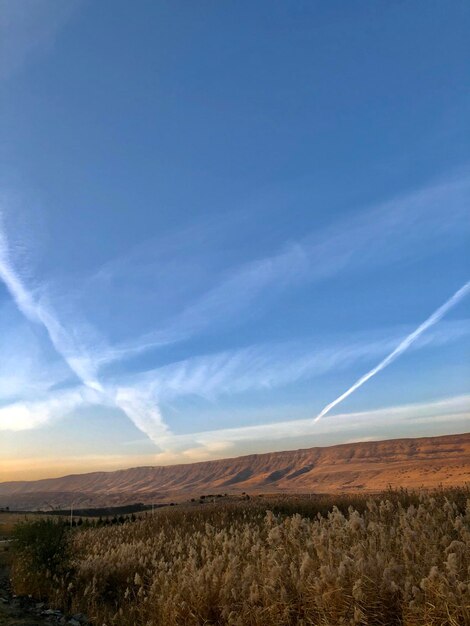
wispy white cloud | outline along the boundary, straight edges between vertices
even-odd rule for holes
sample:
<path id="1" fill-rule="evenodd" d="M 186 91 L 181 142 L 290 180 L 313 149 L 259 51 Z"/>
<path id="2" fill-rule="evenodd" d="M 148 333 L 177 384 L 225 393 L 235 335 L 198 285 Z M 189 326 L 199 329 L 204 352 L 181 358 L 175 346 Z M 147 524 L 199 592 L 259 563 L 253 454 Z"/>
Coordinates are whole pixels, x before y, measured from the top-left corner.
<path id="1" fill-rule="evenodd" d="M 98 403 L 102 404 L 102 398 L 97 396 L 89 389 L 85 387 L 59 392 L 51 393 L 39 400 L 33 401 L 19 401 L 0 408 L 0 431 L 4 430 L 17 431 L 28 430 L 40 427 L 53 422 L 64 417 L 73 410 L 80 406 Z"/>
<path id="2" fill-rule="evenodd" d="M 309 341 L 259 345 L 190 358 L 131 376 L 126 375 L 126 382 L 134 388 L 138 388 L 155 397 L 160 402 L 170 402 L 175 398 L 187 395 L 195 395 L 209 399 L 231 394 L 239 394 L 247 391 L 280 387 L 302 380 L 309 380 L 329 372 L 343 369 L 378 358 L 392 350 L 401 334 L 410 330 L 391 328 L 369 335 L 343 337 L 339 339 L 330 338 L 328 342 Z M 414 349 L 443 345 L 470 335 L 470 321 L 444 323 L 440 329 L 436 328 L 415 343 Z M 123 384 L 118 377 L 113 384 Z"/>
<path id="3" fill-rule="evenodd" d="M 250 449 L 267 449 L 272 450 L 315 445 L 324 445 L 333 441 L 344 443 L 353 439 L 364 439 L 364 434 L 374 429 L 375 435 L 373 439 L 396 437 L 397 431 L 407 432 L 410 427 L 414 427 L 414 436 L 427 434 L 432 435 L 466 431 L 470 414 L 470 395 L 462 395 L 431 402 L 417 403 L 388 407 L 362 412 L 337 414 L 327 420 L 314 424 L 312 419 L 290 420 L 273 423 L 214 430 L 173 436 L 162 441 L 161 446 L 165 452 L 156 455 L 156 463 L 189 462 L 245 453 Z M 394 427 L 393 431 L 389 430 L 391 423 Z"/>
<path id="4" fill-rule="evenodd" d="M 15 267 L 7 237 L 0 223 L 0 278 L 5 284 L 18 308 L 27 319 L 44 327 L 54 348 L 85 388 L 98 395 L 101 403 L 116 406 L 125 412 L 138 428 L 144 432 L 158 445 L 172 436 L 160 412 L 159 404 L 180 396 L 195 394 L 209 398 L 256 389 L 276 387 L 317 376 L 336 367 L 343 367 L 386 354 L 394 337 L 332 345 L 328 347 L 282 345 L 262 347 L 257 346 L 189 359 L 134 376 L 127 374 L 119 378 L 111 378 L 103 368 L 105 364 L 146 350 L 160 343 L 175 342 L 220 324 L 229 325 L 247 313 L 255 302 L 267 300 L 293 286 L 327 278 L 365 265 L 375 268 L 413 254 L 423 254 L 425 249 L 445 244 L 467 229 L 466 210 L 470 180 L 461 178 L 434 186 L 373 209 L 290 244 L 270 256 L 253 260 L 226 273 L 221 283 L 189 302 L 183 302 L 180 313 L 169 323 L 160 325 L 160 329 L 130 341 L 107 346 L 95 330 L 89 332 L 87 324 L 77 324 L 78 315 L 61 305 L 67 298 L 66 292 L 56 299 L 40 284 L 31 289 Z M 25 408 L 16 402 L 15 409 L 22 425 L 44 423 L 30 403 Z M 424 342 L 450 341 L 443 328 L 433 338 L 425 338 Z M 41 404 L 44 414 L 52 419 L 59 409 L 54 404 L 56 396 L 51 396 L 53 411 Z M 12 424 L 5 418 L 3 424 Z"/>
<path id="5" fill-rule="evenodd" d="M 2 331 L 0 335 L 0 405 L 17 400 L 35 398 L 59 385 L 66 384 L 71 378 L 70 370 L 60 358 L 56 358 L 46 344 L 45 338 L 35 333 L 31 325 L 24 321 L 20 315 L 9 306 L 2 306 L 0 310 L 0 327 Z"/>
<path id="6" fill-rule="evenodd" d="M 72 335 L 66 331 L 51 308 L 42 300 L 36 299 L 32 292 L 28 290 L 18 273 L 14 269 L 6 236 L 2 225 L 0 212 L 0 278 L 4 283 L 21 313 L 32 322 L 40 324 L 45 328 L 52 344 L 57 352 L 87 389 L 98 396 L 94 395 L 94 401 L 103 404 L 113 403 L 129 416 L 137 427 L 147 434 L 154 441 L 158 433 L 167 432 L 157 407 L 152 407 L 152 400 L 137 391 L 117 387 L 111 392 L 104 387 L 96 375 L 96 369 L 93 359 L 82 346 L 76 332 Z M 37 403 L 17 403 L 4 407 L 0 422 L 0 429 L 19 429 L 32 428 L 50 421 L 55 418 L 59 411 L 65 412 L 73 408 L 86 397 L 82 390 L 50 397 L 49 400 Z"/>
<path id="7" fill-rule="evenodd" d="M 173 400 L 186 396 L 198 396 L 212 401 L 225 395 L 234 395 L 261 389 L 273 389 L 303 380 L 311 380 L 328 372 L 350 367 L 351 365 L 369 361 L 387 352 L 396 344 L 397 330 L 389 329 L 381 332 L 382 338 L 363 336 L 329 343 L 327 347 L 305 342 L 301 344 L 289 343 L 257 346 L 189 359 L 130 377 L 107 381 L 104 391 L 82 386 L 62 391 L 37 392 L 38 400 L 19 401 L 4 407 L 0 413 L 0 430 L 21 430 L 41 427 L 84 405 L 96 404 L 119 408 L 129 417 L 139 430 L 143 431 L 160 449 L 165 441 L 168 446 L 173 436 L 164 420 L 159 407 L 162 402 L 167 407 Z M 425 340 L 416 343 L 414 349 L 443 345 L 470 335 L 470 323 L 466 321 L 443 323 L 442 327 L 431 330 Z"/>
<path id="8" fill-rule="evenodd" d="M 170 321 L 161 320 L 158 329 L 122 343 L 116 343 L 108 350 L 96 355 L 98 362 L 102 365 L 172 343 L 184 340 L 198 333 L 233 325 L 251 315 L 256 308 L 271 305 L 276 297 L 287 290 L 306 284 L 332 278 L 337 274 L 367 267 L 368 271 L 375 271 L 387 264 L 403 261 L 414 256 L 424 255 L 450 245 L 470 230 L 467 212 L 470 199 L 470 178 L 466 175 L 427 187 L 378 206 L 370 208 L 285 246 L 271 255 L 253 260 L 226 272 L 218 284 L 189 303 L 183 302 L 181 311 L 172 315 Z M 135 280 L 134 268 L 131 263 L 128 269 Z M 123 263 L 118 266 L 123 270 Z M 148 289 L 153 289 L 149 282 Z"/>
<path id="9" fill-rule="evenodd" d="M 35 323 L 40 324 L 46 329 L 52 344 L 58 353 L 84 384 L 96 389 L 100 386 L 97 380 L 92 361 L 77 342 L 69 335 L 45 302 L 39 299 L 28 289 L 19 275 L 14 269 L 11 257 L 11 252 L 2 222 L 2 215 L 0 211 L 0 278 L 4 283 L 18 308 L 28 319 Z"/>
<path id="10" fill-rule="evenodd" d="M 271 451 L 347 442 L 395 438 L 397 430 L 405 436 L 424 436 L 466 431 L 470 417 L 470 395 L 462 395 L 429 402 L 415 403 L 381 408 L 360 412 L 337 414 L 315 425 L 311 419 L 287 419 L 283 421 L 231 428 L 225 428 L 177 435 L 169 434 L 158 434 L 158 446 L 161 451 L 146 459 L 147 464 L 165 464 L 194 462 L 257 451 Z M 0 409 L 0 430 L 13 428 L 19 430 L 30 428 L 32 423 L 37 427 L 44 423 L 45 414 L 56 418 L 84 403 L 92 404 L 96 401 L 90 389 L 82 388 L 56 396 L 55 403 L 44 405 L 40 402 L 16 407 L 14 413 Z M 108 459 L 98 457 L 96 468 L 105 467 L 108 463 L 111 469 L 142 463 L 142 457 L 137 457 L 133 460 L 125 455 Z M 75 459 L 57 455 L 54 462 L 59 464 L 58 473 Z"/>
<path id="11" fill-rule="evenodd" d="M 124 387 L 122 386 L 115 389 L 114 400 L 116 404 L 133 422 L 140 431 L 144 432 L 158 447 L 162 438 L 170 435 L 170 430 L 164 421 L 154 396 L 146 392 L 140 388 Z"/>

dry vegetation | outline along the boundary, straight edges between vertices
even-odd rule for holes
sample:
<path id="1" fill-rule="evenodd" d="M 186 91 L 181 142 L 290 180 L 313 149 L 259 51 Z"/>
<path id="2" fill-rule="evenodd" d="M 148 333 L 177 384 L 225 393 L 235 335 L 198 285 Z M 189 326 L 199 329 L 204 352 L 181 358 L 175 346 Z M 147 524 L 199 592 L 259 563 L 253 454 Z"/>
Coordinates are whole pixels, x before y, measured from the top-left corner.
<path id="1" fill-rule="evenodd" d="M 11 560 L 10 546 L 8 542 L 12 535 L 18 523 L 29 522 L 39 518 L 37 515 L 33 513 L 25 514 L 27 513 L 12 513 L 5 511 L 0 511 L 0 574 L 1 574 L 3 567 L 9 564 Z"/>
<path id="2" fill-rule="evenodd" d="M 394 491 L 379 497 L 310 498 L 265 500 L 167 509 L 139 521 L 118 526 L 77 530 L 69 535 L 70 561 L 41 579 L 41 586 L 51 602 L 65 610 L 84 611 L 99 625 L 137 626 L 219 624 L 246 626 L 307 625 L 337 626 L 341 624 L 427 626 L 463 626 L 470 623 L 470 490 L 456 489 L 420 495 Z M 29 592 L 38 588 L 38 577 L 26 555 L 19 552 L 13 574 L 17 590 Z"/>
<path id="3" fill-rule="evenodd" d="M 39 519 L 39 515 L 35 513 L 17 513 L 4 511 L 0 511 L 0 540 L 8 539 L 10 538 L 15 527 L 19 522 L 23 522 L 32 521 L 36 519 Z"/>

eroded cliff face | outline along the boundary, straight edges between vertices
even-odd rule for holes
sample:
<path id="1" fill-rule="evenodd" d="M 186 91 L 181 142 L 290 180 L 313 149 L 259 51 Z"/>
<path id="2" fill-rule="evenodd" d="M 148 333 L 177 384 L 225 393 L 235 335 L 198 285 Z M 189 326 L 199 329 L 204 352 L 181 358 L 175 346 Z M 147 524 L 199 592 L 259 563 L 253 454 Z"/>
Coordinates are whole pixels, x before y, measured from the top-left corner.
<path id="1" fill-rule="evenodd" d="M 178 500 L 209 493 L 239 493 L 244 491 L 254 493 L 296 492 L 379 491 L 389 486 L 410 488 L 461 485 L 470 482 L 470 433 L 458 435 L 366 442 L 246 456 L 235 458 L 173 466 L 141 467 L 109 472 L 97 472 L 36 481 L 0 483 L 0 507 L 23 508 L 45 507 L 45 502 L 52 506 L 66 506 L 72 499 L 78 504 L 93 506 L 141 501 L 145 502 L 172 499 Z"/>

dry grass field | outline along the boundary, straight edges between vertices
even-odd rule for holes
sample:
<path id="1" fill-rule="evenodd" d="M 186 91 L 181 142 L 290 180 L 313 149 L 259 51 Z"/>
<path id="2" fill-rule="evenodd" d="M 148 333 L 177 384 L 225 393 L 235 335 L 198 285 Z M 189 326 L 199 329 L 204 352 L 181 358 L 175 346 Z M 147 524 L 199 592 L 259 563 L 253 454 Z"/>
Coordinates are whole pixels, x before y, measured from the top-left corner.
<path id="1" fill-rule="evenodd" d="M 0 540 L 8 539 L 10 538 L 14 528 L 19 522 L 23 522 L 32 521 L 41 517 L 35 513 L 29 513 L 0 511 Z"/>
<path id="2" fill-rule="evenodd" d="M 470 491 L 463 488 L 424 494 L 391 491 L 381 496 L 344 496 L 312 498 L 254 498 L 236 503 L 167 508 L 141 520 L 102 528 L 77 529 L 69 534 L 68 560 L 61 566 L 38 577 L 26 553 L 18 554 L 13 572 L 16 590 L 25 593 L 41 590 L 61 610 L 86 613 L 96 625 L 130 626 L 214 625 L 249 626 L 312 625 L 425 626 L 463 626 L 470 623 Z"/>

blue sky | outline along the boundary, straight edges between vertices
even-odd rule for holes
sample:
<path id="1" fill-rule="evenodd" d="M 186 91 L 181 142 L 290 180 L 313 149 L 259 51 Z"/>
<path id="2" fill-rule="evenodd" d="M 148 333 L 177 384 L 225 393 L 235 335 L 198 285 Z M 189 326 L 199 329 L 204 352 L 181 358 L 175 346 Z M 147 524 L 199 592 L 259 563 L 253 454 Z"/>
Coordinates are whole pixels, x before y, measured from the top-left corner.
<path id="1" fill-rule="evenodd" d="M 470 423 L 470 297 L 463 297 L 403 354 L 315 424 L 317 414 L 378 363 L 469 280 L 470 118 L 469 3 L 286 2 L 115 2 L 6 0 L 0 5 L 3 51 L 1 56 L 0 353 L 0 480 L 151 463 L 186 462 L 253 452 L 370 439 L 467 431 Z"/>

